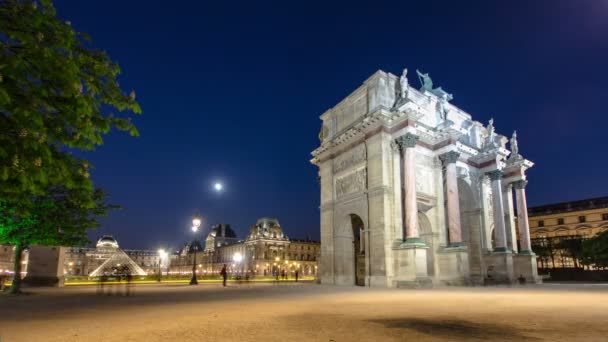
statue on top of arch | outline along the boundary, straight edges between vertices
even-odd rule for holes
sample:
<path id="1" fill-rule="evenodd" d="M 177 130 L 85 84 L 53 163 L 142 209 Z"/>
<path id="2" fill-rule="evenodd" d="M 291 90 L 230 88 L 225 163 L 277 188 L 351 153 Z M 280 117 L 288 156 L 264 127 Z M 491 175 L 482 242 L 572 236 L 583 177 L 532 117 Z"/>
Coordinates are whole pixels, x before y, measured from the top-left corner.
<path id="1" fill-rule="evenodd" d="M 511 154 L 508 159 L 508 161 L 512 162 L 523 159 L 524 158 L 520 155 L 519 150 L 517 138 L 517 133 L 518 132 L 514 131 L 510 140 Z"/>
<path id="2" fill-rule="evenodd" d="M 420 91 L 423 92 L 427 91 L 435 95 L 441 99 L 443 98 L 447 101 L 453 100 L 453 95 L 447 92 L 440 87 L 433 88 L 433 82 L 431 78 L 428 73 L 422 73 L 417 69 L 416 71 L 418 75 L 421 85 Z"/>

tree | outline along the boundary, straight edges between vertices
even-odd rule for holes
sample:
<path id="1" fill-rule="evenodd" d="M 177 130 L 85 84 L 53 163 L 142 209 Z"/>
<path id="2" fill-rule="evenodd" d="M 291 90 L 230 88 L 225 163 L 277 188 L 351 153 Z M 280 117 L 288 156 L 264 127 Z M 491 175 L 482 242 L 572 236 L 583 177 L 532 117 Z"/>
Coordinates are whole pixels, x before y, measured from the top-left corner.
<path id="1" fill-rule="evenodd" d="M 582 248 L 581 262 L 586 265 L 593 266 L 600 269 L 604 269 L 608 267 L 608 230 L 603 232 L 602 232 L 591 238 L 583 241 Z"/>
<path id="2" fill-rule="evenodd" d="M 547 268 L 547 264 L 548 260 L 551 256 L 551 251 L 549 247 L 549 240 L 546 237 L 531 239 L 532 249 L 537 256 L 537 260 L 541 263 L 541 268 Z"/>
<path id="3" fill-rule="evenodd" d="M 132 91 L 128 94 L 121 89 L 117 80 L 121 68 L 104 52 L 90 47 L 88 36 L 73 29 L 70 23 L 59 20 L 51 0 L 0 0 L 0 243 L 15 244 L 16 259 L 20 259 L 22 249 L 29 244 L 55 245 L 59 244 L 68 245 L 83 242 L 84 230 L 97 226 L 96 216 L 105 214 L 109 207 L 103 201 L 103 191 L 95 189 L 89 177 L 90 164 L 87 160 L 74 157 L 71 152 L 79 150 L 92 150 L 103 143 L 103 135 L 115 128 L 137 136 L 138 132 L 127 115 L 120 116 L 112 112 L 141 114 L 141 110 Z M 20 278 L 14 281 L 18 289 Z"/>
<path id="4" fill-rule="evenodd" d="M 88 242 L 86 235 L 87 230 L 97 228 L 99 224 L 98 218 L 106 215 L 109 210 L 119 208 L 105 203 L 106 194 L 100 189 L 95 189 L 93 196 L 94 205 L 83 205 L 89 198 L 88 192 L 68 188 L 64 186 L 54 186 L 47 191 L 45 196 L 36 197 L 32 202 L 32 207 L 28 209 L 29 215 L 18 214 L 18 209 L 6 201 L 0 201 L 0 243 L 6 243 L 15 246 L 15 273 L 11 289 L 11 293 L 18 293 L 21 285 L 21 256 L 24 248 L 31 245 L 52 245 L 69 246 Z"/>
<path id="5" fill-rule="evenodd" d="M 55 9 L 50 0 L 29 1 L 15 0 L 0 0 L 0 198 L 6 200 L 28 202 L 31 196 L 43 195 L 50 185 L 63 184 L 69 188 L 79 187 L 93 189 L 91 181 L 77 177 L 81 174 L 88 175 L 88 161 L 74 158 L 67 152 L 71 150 L 91 150 L 103 143 L 102 136 L 110 131 L 112 127 L 138 135 L 137 130 L 128 117 L 116 117 L 111 111 L 142 113 L 133 91 L 129 94 L 123 93 L 117 81 L 120 68 L 104 52 L 88 47 L 89 37 L 72 29 L 70 22 L 63 22 L 56 17 Z"/>
<path id="6" fill-rule="evenodd" d="M 573 263 L 575 268 L 579 268 L 579 263 L 577 262 L 581 259 L 583 238 L 577 235 L 575 236 L 565 236 L 560 238 L 557 245 L 557 248 L 563 250 L 567 255 L 573 259 Z"/>

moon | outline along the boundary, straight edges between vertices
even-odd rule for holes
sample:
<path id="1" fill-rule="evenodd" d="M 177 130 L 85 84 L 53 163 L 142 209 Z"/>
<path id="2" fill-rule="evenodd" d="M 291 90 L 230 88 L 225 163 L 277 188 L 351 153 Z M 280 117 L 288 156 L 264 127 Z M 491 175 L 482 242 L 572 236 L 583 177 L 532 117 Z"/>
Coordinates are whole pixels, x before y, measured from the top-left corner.
<path id="1" fill-rule="evenodd" d="M 223 188 L 223 184 L 219 182 L 216 182 L 214 185 L 214 187 L 215 191 L 220 192 Z"/>

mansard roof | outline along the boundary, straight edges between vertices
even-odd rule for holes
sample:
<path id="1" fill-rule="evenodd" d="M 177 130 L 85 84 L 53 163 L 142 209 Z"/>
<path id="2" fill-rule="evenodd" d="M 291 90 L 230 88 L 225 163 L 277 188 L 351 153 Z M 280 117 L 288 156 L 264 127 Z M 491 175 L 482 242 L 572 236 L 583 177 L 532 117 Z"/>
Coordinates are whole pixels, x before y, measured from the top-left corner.
<path id="1" fill-rule="evenodd" d="M 608 208 L 608 197 L 597 197 L 599 198 L 594 198 L 550 204 L 532 207 L 528 208 L 528 214 L 530 217 L 537 216 L 555 214 L 572 212 L 595 209 Z"/>

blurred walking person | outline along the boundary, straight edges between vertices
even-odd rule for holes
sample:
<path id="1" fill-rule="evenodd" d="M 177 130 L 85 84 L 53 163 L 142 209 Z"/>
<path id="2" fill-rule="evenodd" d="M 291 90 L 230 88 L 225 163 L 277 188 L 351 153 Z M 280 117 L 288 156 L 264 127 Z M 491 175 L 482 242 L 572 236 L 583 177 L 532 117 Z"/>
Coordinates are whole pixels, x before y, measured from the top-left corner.
<path id="1" fill-rule="evenodd" d="M 125 271 L 125 275 L 127 283 L 126 284 L 126 296 L 130 296 L 131 295 L 132 279 L 132 275 L 131 270 L 127 267 Z"/>
<path id="2" fill-rule="evenodd" d="M 227 273 L 226 264 L 223 264 L 223 266 L 220 272 L 223 278 L 223 286 L 226 287 L 227 277 Z"/>

